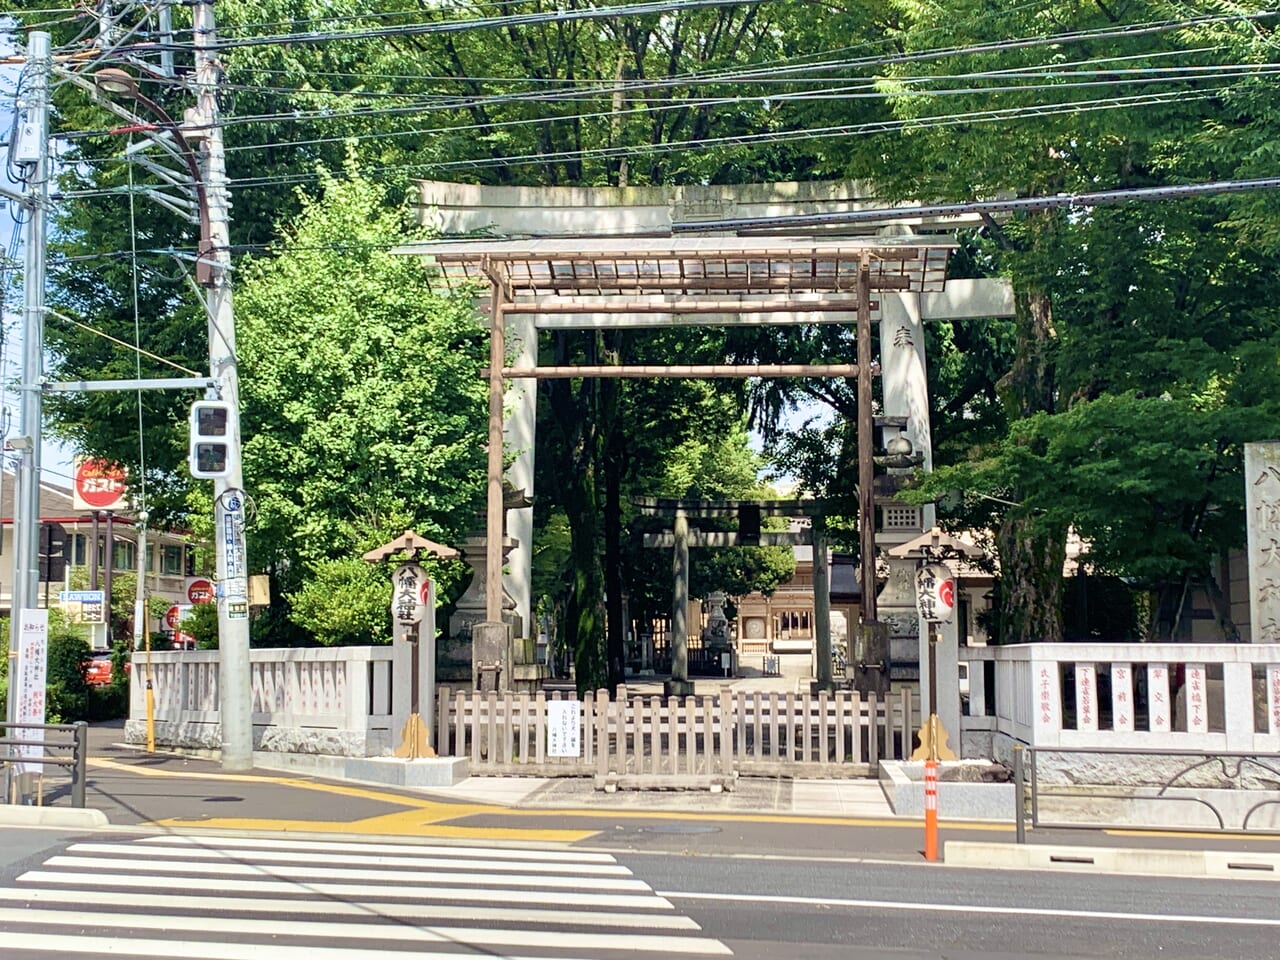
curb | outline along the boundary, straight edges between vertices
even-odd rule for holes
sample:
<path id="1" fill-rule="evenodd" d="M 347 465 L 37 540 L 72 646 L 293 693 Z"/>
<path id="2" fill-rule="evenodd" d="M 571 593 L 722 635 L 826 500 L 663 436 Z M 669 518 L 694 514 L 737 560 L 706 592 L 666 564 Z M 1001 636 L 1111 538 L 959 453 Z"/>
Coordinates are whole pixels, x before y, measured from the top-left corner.
<path id="1" fill-rule="evenodd" d="M 0 804 L 0 826 L 51 827 L 79 829 L 93 829 L 110 826 L 109 820 L 101 810 L 86 808 L 69 808 Z"/>
<path id="2" fill-rule="evenodd" d="M 944 845 L 944 863 L 959 866 L 1169 876 L 1226 877 L 1237 879 L 1280 880 L 1280 854 L 1256 853 L 1219 850 L 1185 850 L 1068 846 L 1064 845 L 991 843 L 964 841 L 947 841 Z"/>

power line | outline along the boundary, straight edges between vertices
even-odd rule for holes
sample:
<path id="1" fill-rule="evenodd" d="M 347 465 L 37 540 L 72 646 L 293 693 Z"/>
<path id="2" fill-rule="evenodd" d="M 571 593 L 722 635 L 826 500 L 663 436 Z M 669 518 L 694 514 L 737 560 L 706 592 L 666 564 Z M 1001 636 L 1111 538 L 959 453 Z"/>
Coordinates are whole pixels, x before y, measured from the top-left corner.
<path id="1" fill-rule="evenodd" d="M 300 123 L 306 121 L 331 122 L 345 117 L 374 118 L 440 110 L 461 110 L 525 102 L 580 100 L 617 95 L 618 89 L 602 87 L 585 91 L 572 88 L 543 91 L 528 91 L 480 96 L 434 95 L 404 105 L 357 108 L 336 115 L 332 108 L 259 114 L 244 114 L 223 119 L 225 127 L 270 122 Z M 1038 65 L 1025 65 L 1017 68 L 943 75 L 936 78 L 926 76 L 891 78 L 894 82 L 917 84 L 936 82 L 945 78 L 971 79 L 1004 78 L 1028 74 L 1058 77 L 1064 74 Z M 1090 58 L 1061 66 L 1102 64 L 1202 52 L 1210 48 L 1195 48 L 1187 51 L 1175 51 L 1159 54 Z M 1230 64 L 1181 67 L 1182 72 L 1215 69 L 1250 71 L 1264 71 L 1270 64 Z M 738 83 L 755 82 L 753 70 L 718 79 L 716 83 L 734 82 Z M 672 79 L 648 82 L 644 89 L 655 89 L 683 85 Z M 840 89 L 847 91 L 873 87 L 876 81 L 867 77 L 855 85 Z M 774 94 L 773 100 L 798 99 L 795 94 Z M 101 131 L 70 134 L 66 138 L 101 135 Z M 709 98 L 707 102 L 714 104 L 732 102 L 732 98 Z M 584 115 L 566 115 L 547 119 L 576 119 Z M 682 103 L 701 103 L 698 98 L 683 98 Z M 799 78 L 792 80 L 776 78 L 772 82 L 802 82 Z M 298 91 L 293 95 L 309 95 L 311 91 Z M 817 78 L 805 78 L 805 82 L 817 82 Z M 652 102 L 657 98 L 645 97 L 645 102 Z M 1155 70 L 1176 68 L 1147 68 Z"/>
<path id="2" fill-rule="evenodd" d="M 682 12 L 686 10 L 722 7 L 757 6 L 768 0 L 653 0 L 634 4 L 563 10 L 433 22 L 345 32 L 321 31 L 221 40 L 215 49 L 223 51 L 245 47 L 328 42 L 340 40 L 371 40 L 442 33 L 456 33 L 480 29 L 495 29 L 525 26 Z"/>
<path id="3" fill-rule="evenodd" d="M 420 136 L 540 125 L 550 122 L 571 122 L 648 115 L 696 107 L 752 103 L 760 101 L 771 103 L 808 102 L 833 100 L 914 98 L 923 99 L 963 95 L 987 95 L 1099 88 L 1126 88 L 1162 83 L 1184 83 L 1232 78 L 1235 73 L 1216 73 L 1185 77 L 1156 77 L 1072 82 L 1067 84 L 1030 84 L 990 88 L 968 87 L 938 90 L 864 91 L 856 87 L 824 91 L 701 99 L 635 107 L 622 110 L 602 110 L 597 112 L 522 118 L 501 121 L 379 131 L 360 134 L 341 134 L 330 137 L 250 143 L 227 148 L 229 153 L 240 153 L 288 147 L 312 146 L 365 140 Z M 1260 77 L 1280 74 L 1280 63 L 1265 69 L 1249 67 L 1250 75 Z"/>
<path id="4" fill-rule="evenodd" d="M 1139 201 L 1161 201 L 1213 194 L 1280 189 L 1280 177 L 1203 182 L 1198 184 L 1118 189 L 1015 199 L 937 204 L 826 213 L 767 217 L 673 222 L 672 233 L 715 231 L 742 231 L 836 225 L 977 214 L 1017 213 L 1034 212 L 1058 208 L 1082 208 Z"/>
<path id="5" fill-rule="evenodd" d="M 479 169 L 496 166 L 514 166 L 568 160 L 606 159 L 622 155 L 663 154 L 684 151 L 694 152 L 719 147 L 843 138 L 849 136 L 894 132 L 903 128 L 929 129 L 976 123 L 987 123 L 1108 110 L 1154 106 L 1211 99 L 1215 90 L 1189 91 L 1056 104 L 1024 106 L 964 113 L 785 131 L 778 131 L 686 141 L 539 154 L 527 154 L 496 158 L 383 165 L 365 170 L 368 175 L 464 167 Z M 319 177 L 318 173 L 240 179 L 233 184 L 234 189 L 309 183 Z M 68 198 L 100 197 L 125 194 L 121 188 L 65 192 L 62 196 Z"/>

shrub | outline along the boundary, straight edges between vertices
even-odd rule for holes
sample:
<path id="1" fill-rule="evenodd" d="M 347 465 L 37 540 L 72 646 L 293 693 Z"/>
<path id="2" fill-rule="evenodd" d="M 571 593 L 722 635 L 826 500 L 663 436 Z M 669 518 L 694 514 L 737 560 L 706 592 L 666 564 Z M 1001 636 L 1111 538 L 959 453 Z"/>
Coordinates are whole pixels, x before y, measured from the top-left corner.
<path id="1" fill-rule="evenodd" d="M 48 647 L 46 686 L 46 723 L 68 723 L 87 718 L 90 687 L 85 678 L 85 669 L 89 656 L 89 648 L 84 638 L 64 628 L 56 629 L 51 620 Z"/>
<path id="2" fill-rule="evenodd" d="M 108 685 L 88 688 L 87 709 L 84 718 L 90 723 L 125 718 L 128 713 L 128 686 L 126 681 L 117 680 Z"/>

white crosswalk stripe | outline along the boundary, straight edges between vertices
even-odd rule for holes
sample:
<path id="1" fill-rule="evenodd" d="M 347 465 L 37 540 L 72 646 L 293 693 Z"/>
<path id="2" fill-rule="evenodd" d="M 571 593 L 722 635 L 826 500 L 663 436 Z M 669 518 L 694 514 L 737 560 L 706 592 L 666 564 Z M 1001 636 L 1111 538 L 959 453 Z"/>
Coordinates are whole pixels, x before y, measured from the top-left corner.
<path id="1" fill-rule="evenodd" d="M 193 960 L 344 960 L 392 958 L 446 960 L 474 957 L 489 960 L 650 960 L 731 955 L 721 942 L 701 935 L 699 927 L 608 854 L 487 847 L 185 836 L 73 844 L 0 890 L 0 958 L 109 956 Z"/>

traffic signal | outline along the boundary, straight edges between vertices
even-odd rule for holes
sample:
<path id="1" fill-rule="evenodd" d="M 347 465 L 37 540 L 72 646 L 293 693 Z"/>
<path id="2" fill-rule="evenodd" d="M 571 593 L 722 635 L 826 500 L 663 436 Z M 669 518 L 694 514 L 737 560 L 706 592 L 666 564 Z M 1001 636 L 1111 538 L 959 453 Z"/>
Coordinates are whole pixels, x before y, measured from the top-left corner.
<path id="1" fill-rule="evenodd" d="M 193 404 L 190 411 L 189 469 L 193 477 L 209 479 L 225 477 L 228 473 L 231 410 L 229 402 L 217 400 L 203 400 Z"/>

